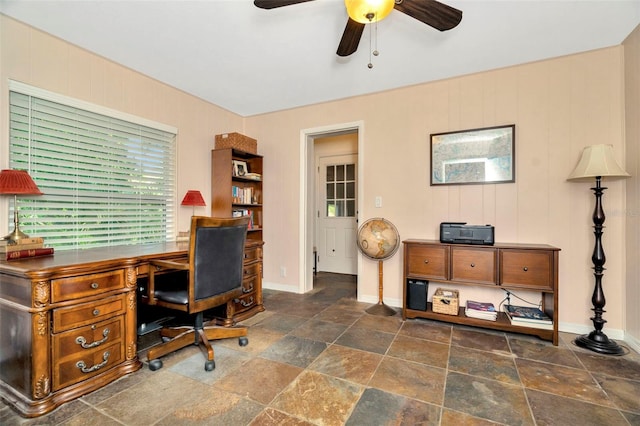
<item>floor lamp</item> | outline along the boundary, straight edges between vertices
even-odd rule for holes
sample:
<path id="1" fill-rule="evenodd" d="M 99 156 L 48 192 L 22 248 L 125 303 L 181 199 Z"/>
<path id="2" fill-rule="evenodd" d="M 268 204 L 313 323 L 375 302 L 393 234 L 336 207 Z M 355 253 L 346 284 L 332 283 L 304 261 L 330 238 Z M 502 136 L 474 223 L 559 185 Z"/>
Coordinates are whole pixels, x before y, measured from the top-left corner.
<path id="1" fill-rule="evenodd" d="M 587 335 L 578 336 L 575 340 L 575 345 L 603 354 L 614 355 L 622 355 L 625 351 L 614 341 L 609 339 L 602 331 L 605 321 L 602 316 L 604 312 L 605 298 L 602 286 L 602 278 L 606 259 L 602 244 L 603 225 L 605 221 L 605 216 L 602 204 L 602 196 L 606 187 L 601 186 L 602 177 L 613 178 L 622 178 L 631 176 L 615 161 L 612 145 L 601 144 L 586 147 L 578 164 L 567 180 L 582 180 L 595 178 L 596 186 L 591 188 L 595 195 L 595 208 L 593 214 L 595 244 L 592 256 L 595 284 L 592 300 L 594 315 L 591 319 L 595 329 Z"/>

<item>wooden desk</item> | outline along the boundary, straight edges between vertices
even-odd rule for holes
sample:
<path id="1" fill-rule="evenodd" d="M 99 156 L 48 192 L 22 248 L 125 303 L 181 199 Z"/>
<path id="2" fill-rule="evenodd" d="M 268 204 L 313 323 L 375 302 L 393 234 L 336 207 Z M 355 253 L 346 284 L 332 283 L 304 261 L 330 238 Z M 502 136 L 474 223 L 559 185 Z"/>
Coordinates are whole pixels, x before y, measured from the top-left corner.
<path id="1" fill-rule="evenodd" d="M 169 243 L 123 246 L 59 252 L 52 256 L 7 262 L 0 260 L 0 397 L 26 417 L 36 417 L 51 411 L 60 405 L 95 390 L 141 367 L 141 363 L 137 357 L 137 315 L 136 290 L 138 277 L 147 275 L 149 259 L 178 259 L 187 256 L 188 243 Z M 228 317 L 221 320 L 229 324 L 263 310 L 261 286 L 262 264 L 262 241 L 248 241 L 245 253 L 245 294 L 237 303 L 240 309 L 236 310 L 234 302 L 226 309 Z"/>

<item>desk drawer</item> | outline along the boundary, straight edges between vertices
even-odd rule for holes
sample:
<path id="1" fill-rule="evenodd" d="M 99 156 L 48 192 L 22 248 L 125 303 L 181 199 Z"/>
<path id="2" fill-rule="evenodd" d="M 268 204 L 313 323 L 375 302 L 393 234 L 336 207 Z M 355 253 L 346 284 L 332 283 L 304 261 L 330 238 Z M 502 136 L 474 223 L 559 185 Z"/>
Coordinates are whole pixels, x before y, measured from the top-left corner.
<path id="1" fill-rule="evenodd" d="M 125 288 L 125 277 L 124 270 L 116 270 L 100 273 L 52 280 L 52 293 L 51 297 L 53 303 L 95 295 L 114 290 Z"/>
<path id="2" fill-rule="evenodd" d="M 101 300 L 79 304 L 77 305 L 53 310 L 53 332 L 56 333 L 87 325 L 112 318 L 118 315 L 123 315 L 126 311 L 126 304 L 125 293 L 120 295 L 114 296 Z"/>
<path id="3" fill-rule="evenodd" d="M 124 322 L 124 316 L 121 315 L 117 317 L 109 320 L 61 333 L 53 335 L 53 358 L 58 362 L 69 356 L 79 353 L 85 353 L 93 351 L 96 348 L 105 347 L 117 341 L 121 341 L 124 334 L 125 327 Z"/>
<path id="4" fill-rule="evenodd" d="M 88 351 L 78 353 L 64 360 L 53 360 L 53 390 L 56 391 L 76 383 L 86 380 L 103 372 L 123 362 L 124 358 L 124 344 L 120 340 L 104 346 L 98 347 Z"/>
<path id="5" fill-rule="evenodd" d="M 407 248 L 407 259 L 408 275 L 415 276 L 419 276 L 425 278 L 445 280 L 449 279 L 449 273 L 448 269 L 449 261 L 449 248 L 446 246 L 410 245 Z"/>
<path id="6" fill-rule="evenodd" d="M 259 263 L 255 263 L 250 265 L 245 265 L 243 268 L 243 278 L 246 279 L 249 277 L 257 275 L 260 273 L 260 268 L 261 264 Z"/>
<path id="7" fill-rule="evenodd" d="M 244 263 L 248 263 L 262 259 L 262 248 L 260 247 L 245 247 L 244 256 Z"/>
<path id="8" fill-rule="evenodd" d="M 251 292 L 243 295 L 235 301 L 233 302 L 235 305 L 235 312 L 238 313 L 249 309 L 253 307 L 257 304 L 257 298 L 255 292 Z"/>
<path id="9" fill-rule="evenodd" d="M 553 276 L 552 272 L 553 256 L 553 251 L 501 250 L 501 285 L 517 287 L 523 287 L 530 288 L 534 290 L 553 290 Z"/>

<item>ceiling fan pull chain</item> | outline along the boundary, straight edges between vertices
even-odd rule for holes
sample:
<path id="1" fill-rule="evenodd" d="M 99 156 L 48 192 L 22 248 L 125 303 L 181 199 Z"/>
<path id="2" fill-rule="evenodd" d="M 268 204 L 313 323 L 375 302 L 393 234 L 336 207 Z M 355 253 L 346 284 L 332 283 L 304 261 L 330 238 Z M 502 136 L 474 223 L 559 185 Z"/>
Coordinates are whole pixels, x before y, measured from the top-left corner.
<path id="1" fill-rule="evenodd" d="M 369 39 L 369 55 L 370 59 L 368 65 L 367 65 L 369 69 L 373 68 L 372 59 L 372 31 L 371 27 L 372 25 L 373 24 L 369 23 L 369 34 L 370 32 Z"/>
<path id="2" fill-rule="evenodd" d="M 374 56 L 378 56 L 379 54 L 377 47 L 378 26 L 378 21 L 376 21 L 375 24 L 375 38 L 373 54 Z"/>

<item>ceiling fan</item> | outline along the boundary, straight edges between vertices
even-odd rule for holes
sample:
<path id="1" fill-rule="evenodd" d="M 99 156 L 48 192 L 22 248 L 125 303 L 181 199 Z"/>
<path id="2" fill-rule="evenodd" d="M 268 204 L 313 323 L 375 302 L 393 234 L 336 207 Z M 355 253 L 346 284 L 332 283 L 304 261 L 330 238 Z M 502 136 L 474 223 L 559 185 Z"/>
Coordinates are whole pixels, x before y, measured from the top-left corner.
<path id="1" fill-rule="evenodd" d="M 348 56 L 354 53 L 357 49 L 366 23 L 376 22 L 384 18 L 394 9 L 414 18 L 440 31 L 445 31 L 456 27 L 462 19 L 462 11 L 434 0 L 346 0 L 345 4 L 350 15 L 336 53 L 340 56 Z M 254 5 L 263 9 L 272 9 L 306 2 L 314 0 L 254 0 Z M 383 9 L 374 9 L 381 6 Z"/>

